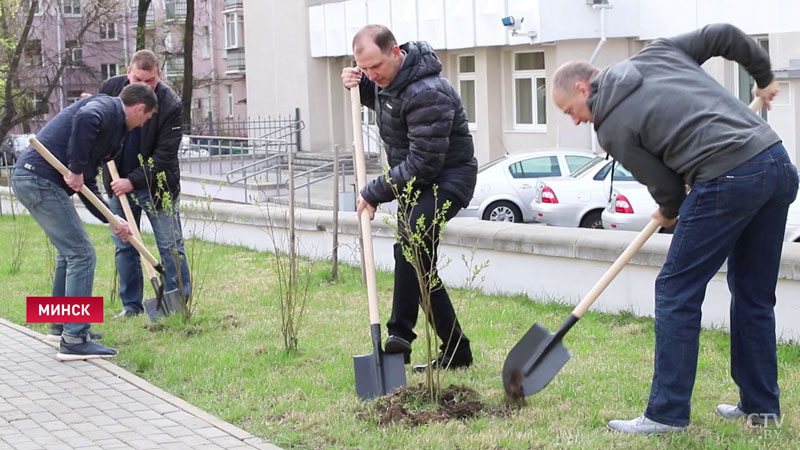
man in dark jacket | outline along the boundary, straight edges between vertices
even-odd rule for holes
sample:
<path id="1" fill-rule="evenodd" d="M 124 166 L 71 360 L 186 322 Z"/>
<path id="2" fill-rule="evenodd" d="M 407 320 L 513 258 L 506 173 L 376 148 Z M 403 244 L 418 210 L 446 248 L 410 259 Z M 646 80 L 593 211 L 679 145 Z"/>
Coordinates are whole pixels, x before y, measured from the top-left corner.
<path id="1" fill-rule="evenodd" d="M 100 89 L 101 94 L 115 95 L 130 84 L 142 83 L 153 89 L 158 99 L 158 112 L 140 129 L 130 133 L 125 143 L 123 151 L 115 160 L 122 179 L 112 182 L 107 170 L 103 172 L 112 210 L 119 215 L 123 214 L 118 195 L 127 195 L 138 226 L 143 211 L 147 214 L 165 270 L 166 282 L 164 287 L 166 291 L 179 289 L 185 300 L 191 293 L 189 268 L 184 248 L 179 210 L 180 178 L 178 152 L 182 136 L 183 113 L 181 101 L 175 92 L 159 79 L 159 67 L 155 54 L 148 50 L 140 50 L 133 55 L 126 74 L 110 78 L 104 82 Z M 124 308 L 114 319 L 139 315 L 143 310 L 143 279 L 139 254 L 133 246 L 112 236 L 116 247 L 116 263 L 120 278 L 120 295 Z M 165 175 L 163 181 L 158 181 L 160 172 Z"/>
<path id="2" fill-rule="evenodd" d="M 58 251 L 52 293 L 56 297 L 88 297 L 92 295 L 95 261 L 95 250 L 70 198 L 84 184 L 97 195 L 96 176 L 99 167 L 119 152 L 128 131 L 141 126 L 151 117 L 157 106 L 156 97 L 149 88 L 137 84 L 121 91 L 119 98 L 101 95 L 80 100 L 59 113 L 37 135 L 38 140 L 60 161 L 70 170 L 64 177 L 32 148 L 28 147 L 18 159 L 11 181 L 16 196 L 42 228 Z M 58 360 L 71 360 L 108 357 L 116 355 L 117 351 L 92 341 L 89 334 L 90 323 L 52 324 L 62 330 Z M 120 219 L 121 226 L 112 230 L 117 239 L 126 241 L 131 232 L 127 223 Z M 106 223 L 106 218 L 82 195 L 78 195 L 94 216 Z"/>
<path id="3" fill-rule="evenodd" d="M 727 258 L 729 288 L 732 294 L 730 323 L 731 341 L 731 374 L 739 389 L 738 405 L 719 404 L 715 412 L 728 419 L 748 417 L 754 423 L 780 413 L 774 311 L 775 293 L 788 207 L 798 192 L 798 175 L 775 131 L 699 66 L 715 55 L 739 62 L 758 84 L 753 93 L 768 106 L 776 93 L 768 55 L 755 41 L 731 25 L 716 24 L 669 39 L 657 40 L 629 59 L 601 70 L 582 62 L 567 63 L 554 74 L 553 100 L 576 123 L 593 122 L 600 144 L 645 184 L 660 207 L 652 215 L 664 227 L 677 223 L 665 263 L 657 279 L 655 294 L 655 364 L 649 404 L 643 415 L 633 420 L 609 422 L 610 429 L 631 433 L 665 433 L 685 430 L 690 418 L 690 400 L 696 374 L 701 315 L 706 286 Z M 684 185 L 692 186 L 688 196 Z"/>
<path id="4" fill-rule="evenodd" d="M 357 200 L 357 213 L 366 211 L 372 219 L 378 205 L 395 199 L 395 189 L 401 190 L 411 179 L 415 179 L 414 188 L 420 192 L 418 203 L 413 209 L 408 221 L 412 232 L 423 232 L 424 228 L 417 229 L 417 219 L 423 215 L 429 224 L 446 201 L 452 202 L 445 215 L 447 221 L 469 203 L 476 183 L 477 167 L 466 115 L 460 99 L 454 88 L 441 74 L 441 63 L 427 42 L 409 42 L 399 47 L 390 29 L 380 25 L 368 25 L 358 32 L 352 42 L 357 68 L 345 68 L 342 73 L 343 84 L 347 89 L 359 86 L 362 104 L 375 110 L 381 137 L 385 143 L 390 169 L 387 176 L 381 176 L 365 186 Z M 387 324 L 389 335 L 384 349 L 389 353 L 404 353 L 408 364 L 420 300 L 419 284 L 413 267 L 403 256 L 402 242 L 394 245 L 395 281 L 392 315 Z M 432 324 L 442 342 L 440 355 L 430 364 L 444 368 L 468 367 L 472 362 L 470 342 L 462 331 L 446 289 L 440 285 L 431 292 Z M 425 245 L 434 257 L 424 262 L 424 269 L 436 276 L 436 231 L 425 235 Z M 426 364 L 414 366 L 414 371 L 425 371 Z M 438 185 L 438 196 L 433 187 Z"/>

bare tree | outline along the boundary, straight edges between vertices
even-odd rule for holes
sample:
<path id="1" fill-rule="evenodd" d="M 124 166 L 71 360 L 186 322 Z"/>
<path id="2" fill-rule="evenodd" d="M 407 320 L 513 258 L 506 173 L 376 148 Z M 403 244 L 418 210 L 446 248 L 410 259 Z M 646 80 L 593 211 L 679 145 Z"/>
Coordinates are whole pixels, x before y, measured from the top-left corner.
<path id="1" fill-rule="evenodd" d="M 138 51 L 146 48 L 145 42 L 147 18 L 147 12 L 151 5 L 152 0 L 139 0 L 138 4 L 137 15 L 136 38 L 136 50 Z"/>
<path id="2" fill-rule="evenodd" d="M 47 37 L 49 23 L 62 20 L 64 14 L 62 2 L 49 2 L 38 0 L 0 0 L 0 41 L 4 44 L 0 49 L 0 140 L 17 125 L 27 126 L 29 121 L 48 112 L 50 106 L 48 102 L 61 86 L 66 69 L 71 67 L 71 75 L 76 81 L 84 76 L 96 77 L 95 71 L 82 65 L 79 48 L 88 30 L 102 19 L 117 17 L 117 2 L 113 0 L 85 0 L 73 8 L 83 8 L 69 24 L 63 23 L 64 34 L 69 38 L 67 48 L 54 51 L 43 45 L 43 38 Z M 75 47 L 69 47 L 71 41 Z"/>
<path id="3" fill-rule="evenodd" d="M 187 129 L 191 124 L 191 113 L 193 84 L 193 60 L 194 38 L 194 30 L 195 0 L 186 0 L 186 11 L 184 41 L 184 46 L 183 50 L 184 58 L 184 67 L 182 97 L 184 124 Z"/>

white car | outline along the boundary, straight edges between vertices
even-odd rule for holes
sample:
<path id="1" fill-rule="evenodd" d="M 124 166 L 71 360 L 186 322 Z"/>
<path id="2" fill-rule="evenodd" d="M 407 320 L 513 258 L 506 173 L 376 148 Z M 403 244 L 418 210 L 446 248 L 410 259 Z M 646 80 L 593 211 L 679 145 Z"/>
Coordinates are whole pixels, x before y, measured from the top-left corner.
<path id="1" fill-rule="evenodd" d="M 475 217 L 485 220 L 503 222 L 533 222 L 534 218 L 530 205 L 534 195 L 534 187 L 538 178 L 554 177 L 569 175 L 596 156 L 587 150 L 550 148 L 533 151 L 510 154 L 490 162 L 479 168 L 474 195 L 468 207 L 458 213 L 459 217 Z"/>
<path id="2" fill-rule="evenodd" d="M 603 228 L 601 214 L 609 202 L 612 188 L 624 188 L 641 185 L 627 169 L 611 160 L 603 157 L 596 157 L 570 176 L 538 181 L 534 191 L 534 199 L 531 205 L 536 221 L 555 226 L 593 228 Z"/>
<path id="3" fill-rule="evenodd" d="M 606 208 L 602 213 L 603 229 L 617 230 L 640 231 L 650 222 L 652 213 L 659 207 L 644 184 L 625 188 L 614 187 L 610 200 Z M 674 227 L 658 231 L 662 233 L 671 233 Z"/>

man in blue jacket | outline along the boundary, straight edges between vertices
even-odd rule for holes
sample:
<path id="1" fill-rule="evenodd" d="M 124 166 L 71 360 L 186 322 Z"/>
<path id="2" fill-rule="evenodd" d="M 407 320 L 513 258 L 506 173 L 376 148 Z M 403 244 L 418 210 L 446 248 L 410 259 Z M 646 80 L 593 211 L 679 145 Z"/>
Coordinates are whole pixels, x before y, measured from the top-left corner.
<path id="1" fill-rule="evenodd" d="M 124 215 L 118 195 L 127 195 L 137 226 L 144 211 L 151 225 L 165 271 L 165 291 L 180 290 L 184 302 L 191 293 L 190 273 L 183 240 L 180 218 L 180 176 L 178 152 L 182 136 L 183 112 L 181 100 L 175 92 L 160 80 L 158 62 L 154 53 L 149 50 L 140 50 L 133 55 L 126 74 L 110 78 L 103 83 L 100 89 L 100 94 L 117 95 L 126 86 L 137 83 L 149 86 L 155 93 L 158 99 L 158 110 L 144 126 L 130 132 L 121 153 L 114 158 L 120 174 L 119 181 L 111 181 L 108 171 L 104 171 L 104 179 L 110 199 L 111 210 L 118 215 Z M 139 315 L 143 310 L 143 277 L 139 254 L 133 246 L 112 235 L 116 248 L 115 258 L 119 276 L 120 295 L 124 309 L 111 319 L 117 319 Z M 165 174 L 160 184 L 157 177 L 161 173 Z M 144 164 L 140 164 L 140 156 Z"/>
<path id="2" fill-rule="evenodd" d="M 477 163 L 465 112 L 459 96 L 453 87 L 441 74 L 441 63 L 428 43 L 420 41 L 399 46 L 390 30 L 383 25 L 368 25 L 357 33 L 353 41 L 354 54 L 358 67 L 344 69 L 341 76 L 345 88 L 359 88 L 362 104 L 376 111 L 381 138 L 385 143 L 390 169 L 387 177 L 381 176 L 365 186 L 357 200 L 357 213 L 367 212 L 373 219 L 377 205 L 396 199 L 393 186 L 400 191 L 414 177 L 414 189 L 420 192 L 417 205 L 411 210 L 408 224 L 397 224 L 402 229 L 410 225 L 410 233 L 419 232 L 424 234 L 424 246 L 434 257 L 423 261 L 423 271 L 432 272 L 431 280 L 436 280 L 437 229 L 425 234 L 431 220 L 446 202 L 452 203 L 444 217 L 448 221 L 469 203 L 476 183 Z M 420 302 L 419 283 L 413 266 L 405 259 L 402 249 L 404 243 L 399 242 L 394 245 L 395 281 L 392 315 L 387 324 L 389 335 L 385 347 L 386 353 L 403 353 L 408 364 Z M 431 363 L 435 367 L 448 368 L 467 367 L 473 362 L 470 341 L 462 331 L 446 289 L 440 284 L 431 291 L 432 324 L 442 343 L 441 352 Z M 418 228 L 417 221 L 423 215 L 429 224 Z M 427 364 L 413 366 L 414 371 L 425 371 Z"/>
<path id="3" fill-rule="evenodd" d="M 129 130 L 142 126 L 152 115 L 157 107 L 157 99 L 152 90 L 144 85 L 136 85 L 124 89 L 118 97 L 99 95 L 80 100 L 59 113 L 37 134 L 37 138 L 70 171 L 64 177 L 33 149 L 28 147 L 16 163 L 11 182 L 17 198 L 41 227 L 57 250 L 57 256 L 52 295 L 59 297 L 87 297 L 92 295 L 92 291 L 96 258 L 94 248 L 77 212 L 70 199 L 84 184 L 97 195 L 96 175 L 99 168 L 121 150 L 121 146 Z M 117 354 L 116 350 L 92 341 L 89 336 L 90 323 L 64 323 L 57 359 L 62 360 L 74 360 L 110 357 Z M 117 237 L 126 241 L 131 232 L 126 222 L 120 218 L 121 226 L 113 230 Z M 106 218 L 80 193 L 80 198 L 95 217 L 107 224 Z"/>
<path id="4" fill-rule="evenodd" d="M 749 417 L 751 421 L 780 414 L 774 310 L 776 287 L 788 207 L 797 195 L 798 174 L 779 138 L 769 125 L 700 67 L 708 59 L 718 55 L 740 63 L 756 81 L 755 93 L 768 107 L 776 92 L 768 54 L 752 39 L 731 25 L 717 24 L 668 39 L 658 39 L 631 58 L 602 70 L 583 62 L 566 63 L 554 73 L 552 96 L 557 106 L 577 123 L 593 123 L 601 146 L 646 185 L 659 206 L 652 216 L 664 227 L 677 223 L 666 260 L 655 285 L 655 364 L 649 402 L 644 414 L 633 420 L 611 420 L 608 428 L 627 433 L 659 433 L 683 431 L 690 421 L 690 401 L 696 374 L 702 306 L 707 284 L 727 258 L 730 294 L 731 374 L 740 391 L 738 405 L 720 404 L 715 412 L 728 419 Z M 688 196 L 684 185 L 692 186 Z"/>

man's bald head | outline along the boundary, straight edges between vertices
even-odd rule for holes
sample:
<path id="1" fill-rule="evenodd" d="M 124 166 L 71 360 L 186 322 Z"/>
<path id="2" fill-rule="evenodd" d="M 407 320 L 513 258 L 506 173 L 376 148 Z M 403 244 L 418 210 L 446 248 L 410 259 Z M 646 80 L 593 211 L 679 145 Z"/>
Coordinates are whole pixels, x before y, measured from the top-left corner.
<path id="1" fill-rule="evenodd" d="M 354 54 L 360 53 L 366 48 L 372 44 L 376 45 L 384 54 L 388 53 L 398 44 L 392 32 L 385 25 L 372 24 L 364 27 L 355 34 L 352 45 Z"/>

